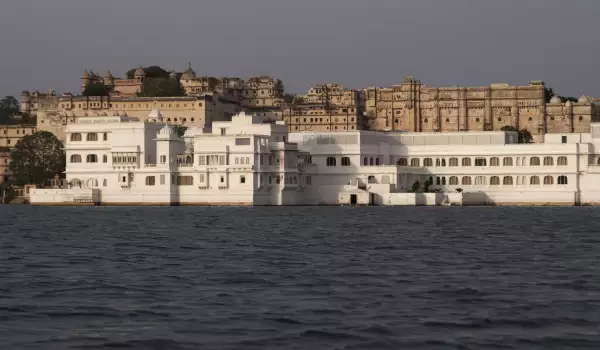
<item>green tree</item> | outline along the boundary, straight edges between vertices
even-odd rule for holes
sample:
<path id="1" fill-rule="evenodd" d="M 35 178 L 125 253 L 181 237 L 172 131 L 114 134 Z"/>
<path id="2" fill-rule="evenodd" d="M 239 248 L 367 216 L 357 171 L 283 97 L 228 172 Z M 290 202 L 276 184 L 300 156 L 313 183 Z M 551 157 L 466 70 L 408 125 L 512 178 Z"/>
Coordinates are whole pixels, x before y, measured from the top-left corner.
<path id="1" fill-rule="evenodd" d="M 155 66 L 151 66 L 143 68 L 142 68 L 146 74 L 146 78 L 169 78 L 170 73 L 159 66 L 153 65 Z M 134 79 L 135 77 L 135 71 L 139 68 L 134 68 L 127 71 L 126 74 L 127 79 Z"/>
<path id="2" fill-rule="evenodd" d="M 523 129 L 519 130 L 515 127 L 513 126 L 507 125 L 501 128 L 502 131 L 513 131 L 518 133 L 518 143 L 522 144 L 526 144 L 533 143 L 533 139 L 532 135 L 527 129 Z"/>
<path id="3" fill-rule="evenodd" d="M 43 185 L 46 180 L 53 178 L 57 175 L 61 175 L 65 170 L 65 156 L 63 144 L 54 134 L 46 131 L 40 131 L 22 138 L 11 152 L 11 162 L 9 167 L 15 183 L 19 185 L 32 184 Z"/>
<path id="4" fill-rule="evenodd" d="M 137 94 L 140 97 L 164 97 L 183 96 L 186 94 L 178 81 L 174 79 L 152 78 L 146 78 L 143 83 L 142 88 L 142 92 Z"/>
<path id="5" fill-rule="evenodd" d="M 418 180 L 414 182 L 411 188 L 412 192 L 417 192 L 420 188 L 420 183 Z"/>
<path id="6" fill-rule="evenodd" d="M 87 85 L 82 94 L 85 96 L 108 96 L 109 92 L 107 88 L 104 84 L 100 83 L 93 83 Z"/>
<path id="7" fill-rule="evenodd" d="M 172 125 L 172 127 L 175 132 L 179 137 L 183 137 L 185 133 L 185 132 L 188 128 L 186 126 L 178 125 Z"/>
<path id="8" fill-rule="evenodd" d="M 11 123 L 12 117 L 19 114 L 20 110 L 18 100 L 11 96 L 6 96 L 0 100 L 0 124 L 7 124 Z"/>

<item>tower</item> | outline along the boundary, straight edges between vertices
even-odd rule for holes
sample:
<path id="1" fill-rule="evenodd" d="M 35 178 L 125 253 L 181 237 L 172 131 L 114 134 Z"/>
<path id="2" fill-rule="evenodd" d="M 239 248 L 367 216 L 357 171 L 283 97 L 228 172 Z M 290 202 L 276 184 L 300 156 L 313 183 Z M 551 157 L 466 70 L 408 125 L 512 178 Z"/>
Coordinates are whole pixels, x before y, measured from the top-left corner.
<path id="1" fill-rule="evenodd" d="M 81 88 L 83 93 L 84 92 L 86 88 L 90 83 L 91 82 L 90 75 L 87 69 L 86 69 L 83 74 L 82 77 L 82 83 Z"/>

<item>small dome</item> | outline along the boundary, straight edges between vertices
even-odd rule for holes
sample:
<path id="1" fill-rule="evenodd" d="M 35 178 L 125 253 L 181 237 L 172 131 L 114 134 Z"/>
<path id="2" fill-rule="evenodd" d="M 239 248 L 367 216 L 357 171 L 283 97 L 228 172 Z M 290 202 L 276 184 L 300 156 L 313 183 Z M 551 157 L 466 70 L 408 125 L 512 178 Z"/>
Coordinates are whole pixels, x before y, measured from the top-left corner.
<path id="1" fill-rule="evenodd" d="M 171 71 L 169 75 L 170 78 L 172 79 L 176 79 L 177 77 L 177 75 L 175 71 Z"/>
<path id="2" fill-rule="evenodd" d="M 591 98 L 587 96 L 584 95 L 579 98 L 578 103 L 583 104 L 590 104 L 591 102 Z"/>
<path id="3" fill-rule="evenodd" d="M 167 123 L 159 132 L 157 135 L 158 136 L 171 136 L 175 135 L 174 131 Z"/>
<path id="4" fill-rule="evenodd" d="M 558 104 L 562 103 L 562 100 L 557 96 L 555 95 L 551 98 L 550 103 L 553 104 Z"/>
<path id="5" fill-rule="evenodd" d="M 192 79 L 196 77 L 196 73 L 195 72 L 192 68 L 191 63 L 188 63 L 188 69 L 185 70 L 182 75 L 182 78 L 187 79 Z"/>
<path id="6" fill-rule="evenodd" d="M 159 109 L 154 109 L 149 113 L 148 118 L 150 120 L 157 121 L 161 121 L 163 120 L 163 116 Z"/>
<path id="7" fill-rule="evenodd" d="M 140 67 L 135 70 L 134 75 L 136 77 L 144 77 L 146 74 L 142 67 Z"/>

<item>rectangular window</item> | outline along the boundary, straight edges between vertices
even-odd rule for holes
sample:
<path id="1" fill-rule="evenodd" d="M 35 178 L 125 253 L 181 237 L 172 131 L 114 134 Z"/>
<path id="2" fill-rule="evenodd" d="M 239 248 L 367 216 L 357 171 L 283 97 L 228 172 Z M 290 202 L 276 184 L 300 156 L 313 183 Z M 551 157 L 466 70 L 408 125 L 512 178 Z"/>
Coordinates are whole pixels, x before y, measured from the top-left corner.
<path id="1" fill-rule="evenodd" d="M 219 164 L 221 165 L 225 165 L 225 156 L 219 156 Z"/>
<path id="2" fill-rule="evenodd" d="M 245 175 L 241 175 L 240 178 L 240 183 L 243 184 L 246 182 Z"/>
<path id="3" fill-rule="evenodd" d="M 236 138 L 235 141 L 235 145 L 250 145 L 250 138 Z"/>
<path id="4" fill-rule="evenodd" d="M 166 157 L 165 155 L 161 155 L 160 158 L 160 162 L 161 164 L 165 164 L 166 162 Z"/>
<path id="5" fill-rule="evenodd" d="M 226 128 L 221 128 L 220 131 L 221 135 L 226 135 Z"/>
<path id="6" fill-rule="evenodd" d="M 224 176 L 220 176 L 220 182 L 223 183 L 224 183 Z"/>
<path id="7" fill-rule="evenodd" d="M 204 181 L 204 174 L 199 174 L 199 182 L 203 183 Z"/>
<path id="8" fill-rule="evenodd" d="M 193 177 L 191 176 L 177 176 L 176 180 L 176 184 L 179 186 L 189 186 L 193 185 Z"/>
<path id="9" fill-rule="evenodd" d="M 567 136 L 562 136 L 562 143 L 565 144 L 567 143 Z"/>
<path id="10" fill-rule="evenodd" d="M 147 176 L 146 179 L 146 186 L 155 186 L 155 176 Z"/>
<path id="11" fill-rule="evenodd" d="M 165 183 L 165 175 L 160 175 L 160 185 L 164 185 Z"/>
<path id="12" fill-rule="evenodd" d="M 198 157 L 200 158 L 199 159 L 198 164 L 201 165 L 205 165 L 206 163 L 206 157 L 202 155 Z"/>

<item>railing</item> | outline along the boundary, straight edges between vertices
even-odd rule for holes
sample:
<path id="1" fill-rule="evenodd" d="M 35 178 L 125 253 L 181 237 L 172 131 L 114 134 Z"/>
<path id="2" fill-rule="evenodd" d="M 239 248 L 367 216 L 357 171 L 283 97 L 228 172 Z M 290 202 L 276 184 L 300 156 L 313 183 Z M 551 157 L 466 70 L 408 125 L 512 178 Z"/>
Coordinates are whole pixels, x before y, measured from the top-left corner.
<path id="1" fill-rule="evenodd" d="M 145 167 L 155 167 L 158 165 L 155 163 L 145 163 Z"/>

